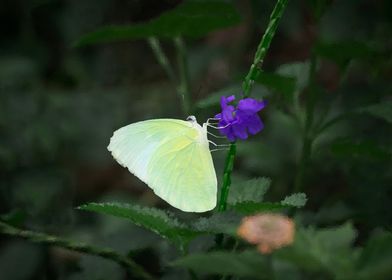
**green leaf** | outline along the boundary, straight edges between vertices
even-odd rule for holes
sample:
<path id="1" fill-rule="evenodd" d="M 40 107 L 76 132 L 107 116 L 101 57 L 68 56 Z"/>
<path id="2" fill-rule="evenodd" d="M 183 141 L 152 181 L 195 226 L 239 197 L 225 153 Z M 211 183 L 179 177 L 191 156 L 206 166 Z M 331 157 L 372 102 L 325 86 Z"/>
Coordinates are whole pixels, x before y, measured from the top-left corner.
<path id="1" fill-rule="evenodd" d="M 300 208 L 306 205 L 307 199 L 306 194 L 302 193 L 296 193 L 289 196 L 286 196 L 281 202 L 281 204 L 294 207 Z"/>
<path id="2" fill-rule="evenodd" d="M 262 202 L 244 201 L 246 202 L 242 202 L 231 205 L 229 205 L 229 208 L 238 212 L 246 215 L 250 215 L 255 214 L 261 212 L 271 212 L 280 210 L 285 209 L 289 207 L 288 205 L 284 205 L 280 203 L 266 202 Z"/>
<path id="3" fill-rule="evenodd" d="M 378 104 L 371 105 L 360 109 L 357 111 L 360 113 L 366 113 L 378 118 L 381 118 L 385 120 L 390 123 L 392 123 L 392 101 L 385 101 Z"/>
<path id="4" fill-rule="evenodd" d="M 296 86 L 296 79 L 292 77 L 283 76 L 276 73 L 272 73 L 262 72 L 256 80 L 256 82 L 257 82 L 265 86 L 269 89 L 277 92 L 287 96 L 291 96 L 295 90 Z"/>
<path id="5" fill-rule="evenodd" d="M 171 38 L 179 36 L 198 37 L 202 36 L 212 31 L 223 28 L 235 25 L 240 22 L 240 17 L 234 6 L 229 3 L 223 1 L 191 0 L 183 2 L 174 9 L 165 13 L 158 17 L 147 22 L 131 25 L 116 25 L 103 27 L 95 31 L 82 36 L 75 44 L 77 46 L 92 44 L 118 41 L 131 40 L 146 38 L 153 36 Z"/>
<path id="6" fill-rule="evenodd" d="M 268 190 L 272 181 L 269 178 L 263 177 L 261 178 L 256 178 L 239 183 L 233 184 L 230 189 L 228 200 L 228 204 L 234 204 L 247 201 L 260 202 L 263 200 L 264 195 Z"/>
<path id="7" fill-rule="evenodd" d="M 333 142 L 331 146 L 331 150 L 334 155 L 338 158 L 342 158 L 351 159 L 355 161 L 359 159 L 370 160 L 372 161 L 377 160 L 390 160 L 392 154 L 388 150 L 380 146 L 372 140 L 366 140 L 360 141 L 349 138 L 340 138 Z"/>
<path id="8" fill-rule="evenodd" d="M 135 205 L 116 203 L 91 203 L 78 207 L 78 209 L 91 211 L 114 216 L 126 219 L 137 225 L 154 232 L 169 240 L 179 246 L 185 246 L 194 238 L 200 234 L 199 232 L 195 231 L 178 221 L 174 216 L 174 215 L 158 209 L 138 206 L 139 205 Z"/>
<path id="9" fill-rule="evenodd" d="M 295 241 L 293 245 L 279 250 L 276 254 L 278 258 L 283 259 L 297 266 L 304 271 L 313 272 L 323 272 L 335 279 L 355 279 L 351 277 L 355 271 L 355 261 L 357 257 L 357 251 L 353 250 L 351 247 L 357 235 L 356 231 L 353 227 L 351 223 L 347 223 L 342 226 L 324 229 L 304 228 L 298 229 L 295 236 Z"/>
<path id="10" fill-rule="evenodd" d="M 236 237 L 236 231 L 241 221 L 242 217 L 236 213 L 231 212 L 229 211 L 225 211 L 227 212 L 215 213 L 211 216 L 207 218 L 203 217 L 193 223 L 193 228 L 197 231 L 203 233 L 207 233 L 218 234 L 223 233 L 231 235 Z"/>
<path id="11" fill-rule="evenodd" d="M 324 42 L 320 42 L 316 45 L 315 50 L 318 55 L 336 62 L 339 66 L 343 67 L 345 65 L 352 59 L 365 58 L 373 56 L 376 54 L 376 51 L 371 48 L 366 44 L 362 42 L 354 41 L 344 41 L 342 42 L 336 42 L 330 43 Z"/>
<path id="12" fill-rule="evenodd" d="M 280 65 L 276 72 L 276 73 L 282 76 L 286 77 L 290 77 L 294 79 L 296 81 L 295 86 L 295 90 L 297 91 L 301 91 L 308 85 L 308 81 L 309 75 L 308 76 L 310 66 L 309 62 L 295 62 L 293 63 Z"/>
<path id="13" fill-rule="evenodd" d="M 173 266 L 177 266 L 194 270 L 194 271 L 207 274 L 230 275 L 244 277 L 253 277 L 257 279 L 261 279 L 265 278 L 267 269 L 266 266 L 265 259 L 261 254 L 254 251 L 245 251 L 241 253 L 225 252 L 217 251 L 219 252 L 214 252 L 194 254 L 181 258 L 172 263 Z"/>
<path id="14" fill-rule="evenodd" d="M 27 217 L 27 213 L 26 212 L 22 210 L 17 208 L 18 209 L 14 209 L 10 212 L 2 215 L 0 215 L 0 220 L 4 221 L 9 224 L 13 226 L 19 227 L 22 226 L 25 221 Z"/>
<path id="15" fill-rule="evenodd" d="M 364 248 L 359 259 L 357 266 L 359 268 L 358 279 L 388 279 L 392 273 L 392 234 L 388 232 L 382 232 L 374 235 L 370 239 Z"/>
<path id="16" fill-rule="evenodd" d="M 268 190 L 272 181 L 268 178 L 263 177 L 249 180 L 242 183 L 236 183 L 231 187 L 228 199 L 228 204 L 229 208 L 242 214 L 249 215 L 261 212 L 265 212 L 276 211 L 288 208 L 289 207 L 295 207 L 299 208 L 304 206 L 307 200 L 306 195 L 303 193 L 292 194 L 280 202 L 262 202 L 265 194 Z"/>

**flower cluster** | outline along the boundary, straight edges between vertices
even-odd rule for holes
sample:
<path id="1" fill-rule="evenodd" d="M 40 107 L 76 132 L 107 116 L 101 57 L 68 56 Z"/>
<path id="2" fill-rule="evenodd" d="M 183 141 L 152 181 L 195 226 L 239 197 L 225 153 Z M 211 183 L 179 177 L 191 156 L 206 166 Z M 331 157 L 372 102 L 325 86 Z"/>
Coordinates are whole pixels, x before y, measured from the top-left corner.
<path id="1" fill-rule="evenodd" d="M 258 250 L 263 254 L 267 254 L 284 246 L 292 244 L 294 240 L 295 226 L 294 222 L 287 217 L 279 214 L 268 213 L 245 217 L 237 231 L 238 235 L 250 243 L 257 245 Z"/>
<path id="2" fill-rule="evenodd" d="M 227 97 L 222 96 L 220 101 L 222 110 L 222 112 L 216 115 L 215 118 L 219 119 L 219 130 L 221 134 L 226 136 L 228 140 L 232 142 L 238 139 L 244 140 L 248 138 L 248 133 L 253 135 L 261 131 L 264 126 L 260 118 L 257 113 L 265 107 L 265 102 L 261 101 L 251 98 L 247 98 L 241 99 L 236 107 L 229 104 L 235 100 L 234 95 Z"/>

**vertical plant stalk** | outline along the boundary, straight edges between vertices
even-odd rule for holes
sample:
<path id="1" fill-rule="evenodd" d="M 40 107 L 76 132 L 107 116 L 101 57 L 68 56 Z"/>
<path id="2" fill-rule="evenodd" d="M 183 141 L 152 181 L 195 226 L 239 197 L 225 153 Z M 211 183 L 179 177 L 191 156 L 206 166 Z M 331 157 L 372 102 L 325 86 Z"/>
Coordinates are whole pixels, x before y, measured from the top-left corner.
<path id="1" fill-rule="evenodd" d="M 252 64 L 249 71 L 244 80 L 242 87 L 244 97 L 249 97 L 255 80 L 262 71 L 262 65 L 266 54 L 270 46 L 272 40 L 274 36 L 280 19 L 287 5 L 288 0 L 278 0 L 270 16 L 269 22 L 266 30 L 259 44 Z"/>
<path id="2" fill-rule="evenodd" d="M 69 240 L 37 232 L 27 230 L 23 230 L 10 225 L 6 223 L 0 221 L 0 233 L 3 234 L 15 237 L 22 238 L 31 242 L 48 245 L 62 247 L 74 251 L 87 254 L 101 257 L 115 262 L 119 264 L 128 270 L 134 277 L 142 279 L 153 279 L 153 277 L 148 273 L 140 266 L 131 259 L 119 254 L 111 249 L 101 248 L 96 247 L 82 243 L 76 242 Z"/>
<path id="3" fill-rule="evenodd" d="M 233 170 L 234 165 L 234 161 L 236 153 L 236 144 L 231 142 L 230 146 L 226 159 L 223 178 L 223 182 L 221 190 L 219 202 L 218 207 L 218 211 L 221 212 L 225 211 L 227 208 L 227 201 L 229 193 L 231 182 L 231 174 Z M 215 238 L 216 245 L 220 247 L 222 246 L 224 238 L 224 234 L 217 234 Z"/>
<path id="4" fill-rule="evenodd" d="M 187 60 L 187 55 L 185 43 L 181 37 L 177 37 L 173 40 L 177 50 L 177 57 L 180 80 L 177 90 L 177 92 L 182 102 L 183 111 L 186 116 L 190 115 L 192 111 L 191 105 L 191 101 L 189 81 L 189 76 Z"/>
<path id="5" fill-rule="evenodd" d="M 247 75 L 244 80 L 242 85 L 244 96 L 249 98 L 254 81 L 257 76 L 261 71 L 261 66 L 267 51 L 268 50 L 273 37 L 274 37 L 277 26 L 285 8 L 286 8 L 288 0 L 278 0 L 270 16 L 270 19 L 266 30 L 258 46 L 253 62 Z M 231 173 L 233 169 L 235 155 L 236 153 L 236 143 L 231 143 L 229 151 L 226 158 L 221 194 L 218 206 L 218 211 L 225 211 L 227 207 L 227 200 L 229 192 L 231 181 Z"/>
<path id="6" fill-rule="evenodd" d="M 163 50 L 159 41 L 156 37 L 151 37 L 149 38 L 148 39 L 148 43 L 152 50 L 156 58 L 170 80 L 176 85 L 177 81 L 175 74 L 171 65 L 166 55 Z"/>
<path id="7" fill-rule="evenodd" d="M 303 134 L 303 138 L 301 156 L 299 164 L 298 171 L 295 178 L 294 185 L 294 192 L 300 192 L 303 188 L 306 169 L 312 152 L 312 146 L 314 138 L 311 132 L 313 124 L 314 118 L 314 110 L 316 99 L 316 93 L 315 78 L 317 63 L 316 55 L 312 52 L 310 63 L 309 72 L 309 85 L 307 91 L 306 107 Z"/>
<path id="8" fill-rule="evenodd" d="M 229 151 L 226 158 L 225 169 L 224 167 L 223 183 L 218 207 L 218 211 L 225 211 L 227 207 L 227 200 L 229 193 L 231 182 L 231 174 L 233 169 L 235 156 L 236 154 L 236 144 L 231 142 L 230 146 Z"/>

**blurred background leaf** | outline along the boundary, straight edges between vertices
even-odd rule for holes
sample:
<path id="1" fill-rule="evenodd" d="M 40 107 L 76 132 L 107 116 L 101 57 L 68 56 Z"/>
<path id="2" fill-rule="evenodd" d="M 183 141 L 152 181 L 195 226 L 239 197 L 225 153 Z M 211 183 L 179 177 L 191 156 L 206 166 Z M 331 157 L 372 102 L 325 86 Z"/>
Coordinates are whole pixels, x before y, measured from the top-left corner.
<path id="1" fill-rule="evenodd" d="M 170 39 L 184 35 L 187 51 L 191 101 L 200 123 L 220 112 L 219 97 L 231 95 L 241 98 L 241 83 L 248 69 L 275 2 L 262 0 L 238 1 L 122 0 L 82 1 L 51 0 L 47 1 L 0 1 L 0 219 L 18 227 L 40 231 L 110 248 L 129 256 L 158 279 L 186 279 L 190 276 L 185 267 L 195 267 L 195 274 L 202 279 L 200 264 L 206 264 L 204 274 L 216 274 L 219 269 L 243 279 L 263 276 L 272 271 L 277 279 L 389 279 L 391 263 L 391 232 L 392 216 L 390 209 L 392 179 L 391 72 L 392 5 L 390 1 L 332 1 L 326 0 L 289 2 L 253 90 L 252 97 L 267 100 L 267 107 L 260 113 L 265 129 L 246 141 L 238 141 L 229 212 L 198 215 L 178 212 L 160 199 L 146 186 L 113 160 L 106 148 L 113 131 L 132 122 L 154 118 L 183 118 L 176 87 L 167 78 L 145 39 L 150 36 L 159 37 L 162 49 L 173 66 L 178 56 Z M 21 279 L 123 279 L 130 276 L 114 263 L 62 249 L 38 245 L 0 235 L 0 278 L 8 280 Z M 268 258 L 258 255 L 236 237 L 235 231 L 243 216 L 260 212 L 283 212 L 295 218 L 298 237 L 293 245 L 273 253 Z M 130 220 L 74 209 L 78 206 L 95 201 L 109 201 L 162 209 L 162 216 L 151 225 L 149 220 Z M 307 105 L 311 95 L 315 97 L 313 123 L 308 135 L 314 138 L 301 189 L 294 190 L 302 155 Z M 164 230 L 175 240 L 189 244 L 189 265 L 169 266 L 183 255 L 173 244 L 150 230 Z M 225 152 L 214 152 L 213 157 L 220 187 L 225 157 Z M 164 214 L 168 209 L 187 230 L 178 232 L 177 224 Z M 215 234 L 225 235 L 221 250 L 216 252 Z M 315 76 L 309 80 L 313 54 L 316 58 Z M 280 202 L 292 193 L 291 206 Z M 75 42 L 86 47 L 70 48 Z"/>
<path id="2" fill-rule="evenodd" d="M 221 252 L 217 251 L 218 252 L 213 252 L 201 254 L 195 254 L 176 260 L 172 265 L 184 267 L 207 274 L 222 275 L 230 275 L 244 277 L 250 277 L 253 279 L 265 279 L 265 271 L 264 260 L 258 252 L 251 251 L 247 251 L 240 253 Z"/>
<path id="3" fill-rule="evenodd" d="M 214 30 L 234 25 L 240 23 L 240 17 L 237 11 L 231 4 L 224 1 L 186 0 L 174 9 L 159 16 L 159 17 L 144 23 L 140 23 L 132 26 L 110 26 L 102 28 L 85 35 L 77 41 L 76 46 L 80 46 L 97 43 L 119 41 L 147 38 L 152 36 L 157 37 L 164 37 L 171 38 L 181 36 L 198 37 L 206 34 Z"/>

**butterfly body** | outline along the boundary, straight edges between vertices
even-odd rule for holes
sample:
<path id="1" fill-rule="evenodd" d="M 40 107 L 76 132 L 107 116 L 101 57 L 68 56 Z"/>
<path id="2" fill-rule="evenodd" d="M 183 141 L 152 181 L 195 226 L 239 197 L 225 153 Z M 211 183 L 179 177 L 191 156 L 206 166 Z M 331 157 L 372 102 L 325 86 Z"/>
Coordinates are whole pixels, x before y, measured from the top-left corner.
<path id="1" fill-rule="evenodd" d="M 211 210 L 216 206 L 217 186 L 217 181 L 208 142 L 206 125 L 200 126 L 194 117 L 189 117 L 187 121 L 172 119 L 155 119 L 134 123 L 121 128 L 114 132 L 109 144 L 108 149 L 117 161 L 144 182 L 159 196 L 173 206 L 187 212 L 203 212 Z"/>

